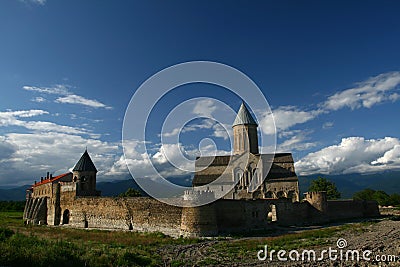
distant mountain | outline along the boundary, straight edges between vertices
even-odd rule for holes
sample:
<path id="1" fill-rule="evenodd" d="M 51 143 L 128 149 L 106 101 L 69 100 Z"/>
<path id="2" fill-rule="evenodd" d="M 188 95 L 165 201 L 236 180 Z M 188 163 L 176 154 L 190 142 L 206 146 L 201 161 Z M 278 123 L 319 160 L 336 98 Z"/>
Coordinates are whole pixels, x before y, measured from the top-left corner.
<path id="1" fill-rule="evenodd" d="M 400 171 L 395 172 L 386 172 L 366 175 L 358 174 L 334 175 L 319 175 L 299 176 L 299 185 L 301 193 L 307 192 L 311 181 L 320 176 L 326 178 L 335 183 L 343 198 L 351 198 L 353 194 L 366 188 L 370 188 L 376 190 L 383 190 L 389 194 L 398 193 L 400 194 Z M 115 196 L 126 191 L 129 188 L 133 188 L 143 192 L 137 184 L 132 178 L 127 178 L 129 179 L 109 182 L 97 182 L 97 189 L 101 191 L 103 196 Z M 25 191 L 31 185 L 25 185 L 20 187 L 5 189 L 3 186 L 0 190 L 0 200 L 25 200 Z M 184 177 L 170 178 L 168 180 L 176 184 L 184 186 L 191 186 L 191 176 Z"/>
<path id="2" fill-rule="evenodd" d="M 116 196 L 127 191 L 128 188 L 132 188 L 140 191 L 145 195 L 144 191 L 142 190 L 134 180 L 134 179 L 131 178 L 126 180 L 121 180 L 109 182 L 98 182 L 96 186 L 98 191 L 100 189 L 102 197 L 103 196 Z"/>
<path id="3" fill-rule="evenodd" d="M 16 200 L 21 201 L 25 200 L 26 196 L 26 189 L 27 189 L 32 185 L 24 185 L 22 186 L 13 188 L 5 189 L 4 188 L 0 189 L 0 200 L 3 201 L 7 201 Z"/>
<path id="4" fill-rule="evenodd" d="M 355 174 L 333 175 L 322 175 L 324 174 L 305 176 L 299 176 L 299 185 L 301 193 L 307 192 L 310 184 L 312 180 L 317 179 L 317 177 L 323 177 L 335 183 L 338 189 L 341 193 L 343 198 L 351 198 L 354 193 L 362 190 L 366 188 L 370 188 L 376 190 L 380 190 L 384 191 L 389 194 L 398 193 L 400 194 L 400 171 L 393 172 L 395 171 L 389 172 L 370 174 Z"/>

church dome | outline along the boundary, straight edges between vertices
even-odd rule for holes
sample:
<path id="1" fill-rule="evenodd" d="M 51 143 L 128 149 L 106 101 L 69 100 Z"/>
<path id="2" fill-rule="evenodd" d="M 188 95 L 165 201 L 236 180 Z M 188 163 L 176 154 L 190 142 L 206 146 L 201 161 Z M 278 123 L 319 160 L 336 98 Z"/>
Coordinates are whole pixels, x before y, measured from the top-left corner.
<path id="1" fill-rule="evenodd" d="M 237 125 L 258 125 L 253 117 L 249 111 L 244 103 L 244 101 L 241 105 L 234 122 L 232 127 L 236 126 Z"/>

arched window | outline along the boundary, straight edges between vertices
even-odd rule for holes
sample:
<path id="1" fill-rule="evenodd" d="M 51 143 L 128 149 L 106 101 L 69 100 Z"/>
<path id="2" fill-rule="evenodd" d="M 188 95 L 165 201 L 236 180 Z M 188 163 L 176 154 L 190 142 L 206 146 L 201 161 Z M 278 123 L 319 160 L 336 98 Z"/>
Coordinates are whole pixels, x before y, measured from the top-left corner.
<path id="1" fill-rule="evenodd" d="M 265 198 L 273 198 L 273 193 L 271 191 L 267 191 L 265 195 Z"/>
<path id="2" fill-rule="evenodd" d="M 285 195 L 283 191 L 279 191 L 278 193 L 277 191 L 277 198 L 285 198 Z"/>

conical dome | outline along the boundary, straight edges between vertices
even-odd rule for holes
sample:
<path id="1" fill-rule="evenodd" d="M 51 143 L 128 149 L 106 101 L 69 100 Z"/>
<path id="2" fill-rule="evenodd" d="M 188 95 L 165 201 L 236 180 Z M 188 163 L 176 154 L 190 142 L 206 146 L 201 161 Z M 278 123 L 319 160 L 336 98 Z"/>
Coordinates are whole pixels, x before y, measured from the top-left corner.
<path id="1" fill-rule="evenodd" d="M 253 117 L 249 111 L 243 101 L 242 103 L 236 117 L 232 127 L 238 125 L 258 125 Z"/>
<path id="2" fill-rule="evenodd" d="M 97 170 L 86 149 L 85 151 L 78 162 L 77 163 L 74 168 L 73 171 L 92 171 L 97 172 Z"/>

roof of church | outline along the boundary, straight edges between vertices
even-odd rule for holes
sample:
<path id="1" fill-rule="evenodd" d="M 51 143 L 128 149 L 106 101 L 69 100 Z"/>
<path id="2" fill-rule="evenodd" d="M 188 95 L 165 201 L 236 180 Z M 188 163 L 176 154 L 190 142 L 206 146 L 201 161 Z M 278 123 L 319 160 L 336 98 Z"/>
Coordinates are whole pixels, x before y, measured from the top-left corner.
<path id="1" fill-rule="evenodd" d="M 85 151 L 78 162 L 77 163 L 74 168 L 73 171 L 93 171 L 97 172 L 97 170 L 86 149 Z"/>
<path id="2" fill-rule="evenodd" d="M 257 123 L 249 111 L 244 103 L 244 101 L 241 105 L 234 122 L 232 126 L 232 127 L 238 125 L 258 125 Z"/>
<path id="3" fill-rule="evenodd" d="M 39 186 L 45 184 L 52 182 L 54 182 L 71 174 L 72 173 L 69 172 L 62 174 L 55 177 L 53 177 L 50 179 L 45 179 L 33 185 L 33 187 Z"/>

